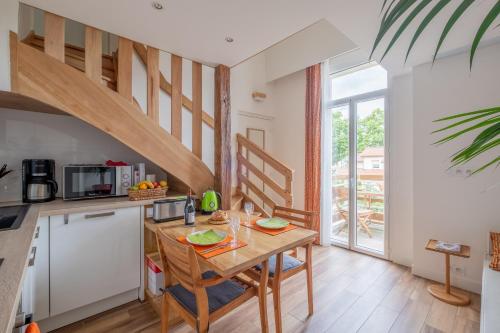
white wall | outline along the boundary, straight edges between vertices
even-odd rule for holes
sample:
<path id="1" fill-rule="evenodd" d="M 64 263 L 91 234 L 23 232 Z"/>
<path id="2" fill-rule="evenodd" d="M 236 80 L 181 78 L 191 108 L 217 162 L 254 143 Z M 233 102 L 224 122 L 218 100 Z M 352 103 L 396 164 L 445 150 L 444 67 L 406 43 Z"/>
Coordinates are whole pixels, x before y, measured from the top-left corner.
<path id="1" fill-rule="evenodd" d="M 389 213 L 390 259 L 394 262 L 408 266 L 412 266 L 413 258 L 413 137 L 413 101 L 412 96 L 413 90 L 411 74 L 392 78 L 389 84 L 389 147 L 390 151 L 388 160 L 389 166 Z"/>
<path id="2" fill-rule="evenodd" d="M 262 53 L 236 66 L 231 69 L 231 82 L 230 86 L 231 94 L 231 111 L 232 135 L 233 139 L 232 146 L 232 180 L 233 186 L 237 186 L 236 171 L 236 132 L 246 136 L 246 128 L 255 128 L 265 130 L 266 140 L 266 150 L 271 151 L 274 136 L 273 131 L 273 119 L 275 110 L 273 85 L 268 83 L 266 79 L 266 56 Z M 263 101 L 259 102 L 254 101 L 251 96 L 254 91 L 262 92 L 267 94 L 267 98 Z M 267 117 L 267 119 L 259 118 L 259 116 Z"/>
<path id="3" fill-rule="evenodd" d="M 266 68 L 268 81 L 275 80 L 321 62 L 331 57 L 353 50 L 356 46 L 355 44 L 327 20 L 321 20 L 283 40 L 265 51 L 267 63 Z"/>
<path id="4" fill-rule="evenodd" d="M 306 81 L 305 70 L 300 71 L 277 80 L 273 82 L 275 107 L 276 106 L 273 130 L 273 153 L 276 158 L 294 170 L 293 179 L 293 192 L 294 207 L 300 209 L 304 209 L 305 167 L 305 102 Z"/>
<path id="5" fill-rule="evenodd" d="M 500 101 L 499 85 L 500 69 L 499 63 L 500 53 L 500 44 L 478 50 L 472 71 L 468 70 L 468 54 L 462 54 L 439 60 L 432 68 L 430 64 L 422 65 L 414 68 L 413 79 L 413 95 L 414 111 L 413 142 L 414 146 L 413 159 L 414 205 L 413 212 L 413 273 L 435 280 L 444 280 L 444 259 L 442 255 L 423 250 L 427 240 L 431 238 L 460 242 L 471 246 L 471 259 L 452 259 L 452 264 L 465 268 L 465 276 L 455 276 L 454 281 L 459 286 L 476 292 L 480 290 L 482 263 L 486 249 L 489 230 L 500 230 L 500 176 L 499 169 L 491 168 L 481 173 L 468 178 L 457 176 L 455 170 L 447 171 L 450 155 L 470 142 L 471 136 L 437 147 L 431 143 L 442 136 L 429 134 L 440 126 L 431 121 L 444 116 L 499 105 Z M 469 164 L 466 168 L 475 168 L 499 155 L 497 151 Z"/>
<path id="6" fill-rule="evenodd" d="M 143 162 L 147 163 L 147 172 L 156 174 L 160 178 L 164 178 L 165 174 L 161 170 L 140 155 L 103 132 L 73 117 L 67 116 L 46 114 L 24 111 L 4 109 L 0 109 L 0 164 L 6 163 L 14 172 L 0 180 L 0 202 L 5 201 L 20 200 L 22 195 L 21 182 L 21 163 L 23 159 L 54 159 L 56 163 L 56 180 L 60 186 L 58 196 L 62 196 L 61 166 L 67 164 L 94 163 L 104 163 L 109 159 L 116 161 L 123 161 L 131 163 Z"/>

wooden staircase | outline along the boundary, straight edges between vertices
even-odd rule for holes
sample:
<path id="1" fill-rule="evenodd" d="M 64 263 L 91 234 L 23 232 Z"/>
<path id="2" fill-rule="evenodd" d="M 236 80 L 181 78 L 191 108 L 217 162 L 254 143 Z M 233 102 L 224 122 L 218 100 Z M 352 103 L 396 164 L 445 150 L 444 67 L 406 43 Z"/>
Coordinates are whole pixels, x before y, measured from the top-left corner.
<path id="1" fill-rule="evenodd" d="M 15 33 L 10 34 L 11 68 L 11 100 L 19 100 L 24 97 L 23 105 L 30 104 L 51 113 L 65 112 L 107 133 L 160 167 L 197 193 L 201 193 L 214 185 L 214 176 L 201 159 L 201 129 L 202 121 L 211 127 L 215 127 L 213 118 L 201 110 L 201 94 L 195 102 L 187 98 L 167 81 L 159 71 L 158 60 L 158 50 L 120 37 L 119 50 L 112 55 L 106 55 L 101 52 L 100 33 L 97 29 L 86 27 L 85 49 L 64 43 L 64 19 L 46 12 L 45 37 L 30 34 L 24 41 L 19 41 Z M 193 113 L 193 148 L 197 146 L 197 151 L 191 151 L 182 144 L 179 136 L 171 135 L 159 125 L 159 88 L 172 96 L 172 102 L 178 103 L 178 113 L 181 113 L 181 105 Z M 134 48 L 147 68 L 148 84 L 148 112 L 142 112 L 132 96 L 132 53 Z M 179 129 L 182 123 L 171 124 Z M 194 123 L 196 117 L 196 129 Z"/>

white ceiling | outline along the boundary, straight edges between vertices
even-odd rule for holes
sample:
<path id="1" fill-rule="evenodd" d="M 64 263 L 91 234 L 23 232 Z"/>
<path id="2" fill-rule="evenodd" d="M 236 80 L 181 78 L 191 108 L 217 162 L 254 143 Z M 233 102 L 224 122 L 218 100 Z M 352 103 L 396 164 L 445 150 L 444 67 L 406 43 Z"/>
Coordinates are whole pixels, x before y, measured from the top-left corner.
<path id="1" fill-rule="evenodd" d="M 165 6 L 162 11 L 153 9 L 150 0 L 50 0 L 20 0 L 25 3 L 122 36 L 207 64 L 222 64 L 233 66 L 320 20 L 325 18 L 360 47 L 361 51 L 368 53 L 377 30 L 380 18 L 379 13 L 382 0 L 246 0 L 219 0 L 207 1 L 185 0 L 158 0 Z M 477 0 L 468 13 L 458 22 L 456 27 L 450 34 L 443 48 L 443 53 L 451 53 L 469 46 L 483 17 L 497 0 Z M 405 68 L 431 60 L 436 42 L 449 15 L 460 1 L 454 0 L 446 13 L 442 12 L 438 18 L 420 38 Z M 412 34 L 406 33 L 383 63 L 390 71 L 397 72 L 404 70 L 404 55 Z M 491 41 L 500 38 L 500 28 L 488 32 L 485 39 Z M 225 36 L 232 36 L 235 41 L 230 44 L 225 41 Z"/>

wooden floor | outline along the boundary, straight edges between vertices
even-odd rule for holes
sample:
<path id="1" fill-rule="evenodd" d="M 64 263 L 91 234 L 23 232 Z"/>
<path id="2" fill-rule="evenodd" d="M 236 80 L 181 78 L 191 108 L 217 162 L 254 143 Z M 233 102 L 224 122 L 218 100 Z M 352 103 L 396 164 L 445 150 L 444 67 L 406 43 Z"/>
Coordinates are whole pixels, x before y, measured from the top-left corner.
<path id="1" fill-rule="evenodd" d="M 429 281 L 412 275 L 408 268 L 378 259 L 335 247 L 318 247 L 314 249 L 313 265 L 315 314 L 307 319 L 307 308 L 305 279 L 299 275 L 285 282 L 282 291 L 284 332 L 366 332 L 370 333 L 383 332 L 409 333 L 414 332 L 479 332 L 480 295 L 471 294 L 472 304 L 467 307 L 459 307 L 446 304 L 430 296 L 426 289 Z M 123 306 L 55 331 L 59 333 L 72 333 L 137 332 L 146 333 L 159 332 L 159 319 L 151 307 L 146 303 L 133 302 Z M 254 299 L 211 325 L 210 332 L 233 332 L 244 333 L 261 331 L 257 300 Z M 194 332 L 187 325 L 181 324 L 169 331 L 173 333 Z M 272 311 L 272 299 L 271 294 L 268 300 L 270 328 L 274 331 L 274 319 Z"/>

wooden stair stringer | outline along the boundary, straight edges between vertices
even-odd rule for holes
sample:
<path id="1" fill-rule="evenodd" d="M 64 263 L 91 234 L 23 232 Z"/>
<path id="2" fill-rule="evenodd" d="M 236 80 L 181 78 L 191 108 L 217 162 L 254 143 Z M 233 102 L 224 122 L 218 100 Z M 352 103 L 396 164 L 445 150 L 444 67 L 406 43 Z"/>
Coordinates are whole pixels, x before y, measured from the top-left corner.
<path id="1" fill-rule="evenodd" d="M 206 165 L 180 142 L 141 112 L 131 103 L 114 91 L 90 79 L 83 73 L 74 68 L 59 61 L 21 42 L 17 42 L 17 51 L 10 54 L 17 54 L 17 59 L 10 59 L 17 62 L 17 84 L 12 88 L 14 92 L 30 97 L 57 108 L 105 132 L 170 173 L 193 189 L 194 193 L 201 193 L 214 184 L 214 176 Z"/>

